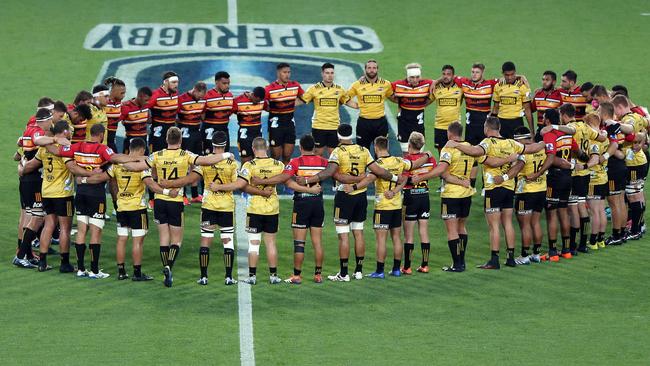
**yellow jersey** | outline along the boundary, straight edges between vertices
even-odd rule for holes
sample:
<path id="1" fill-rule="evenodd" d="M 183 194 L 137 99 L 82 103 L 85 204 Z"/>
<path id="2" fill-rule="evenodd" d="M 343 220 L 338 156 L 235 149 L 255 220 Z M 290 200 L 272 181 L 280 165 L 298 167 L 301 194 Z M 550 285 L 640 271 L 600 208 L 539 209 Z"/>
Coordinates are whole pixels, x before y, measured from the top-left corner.
<path id="1" fill-rule="evenodd" d="M 478 158 L 478 162 L 483 164 L 488 157 L 505 158 L 514 153 L 522 154 L 525 148 L 524 145 L 514 140 L 501 137 L 488 137 L 483 139 L 479 145 L 482 147 L 485 153 L 482 157 Z M 484 164 L 483 171 L 483 176 L 484 186 L 487 191 L 498 187 L 503 187 L 511 190 L 515 190 L 515 185 L 514 176 L 500 184 L 496 184 L 492 181 L 494 177 L 506 174 L 512 165 L 512 163 L 507 163 L 498 168 L 490 167 Z"/>
<path id="2" fill-rule="evenodd" d="M 334 163 L 338 165 L 338 171 L 341 173 L 356 176 L 358 176 L 365 173 L 367 166 L 374 162 L 374 161 L 368 149 L 356 144 L 341 144 L 332 151 L 328 160 L 330 163 Z M 350 193 L 350 195 L 354 195 L 366 192 L 367 188 L 361 188 Z"/>
<path id="3" fill-rule="evenodd" d="M 237 161 L 230 159 L 225 159 L 216 164 L 209 166 L 196 166 L 193 171 L 202 176 L 205 188 L 203 195 L 202 208 L 214 211 L 230 212 L 234 212 L 235 205 L 233 191 L 224 191 L 214 192 L 209 189 L 211 183 L 216 182 L 220 184 L 225 184 L 234 182 L 237 178 L 239 167 Z"/>
<path id="4" fill-rule="evenodd" d="M 436 105 L 435 123 L 434 127 L 437 129 L 447 130 L 450 124 L 456 121 L 460 121 L 461 106 L 463 97 L 462 88 L 454 82 L 452 81 L 451 85 L 447 87 L 440 83 L 436 85 L 431 98 L 435 99 Z"/>
<path id="5" fill-rule="evenodd" d="M 608 159 L 605 159 L 603 163 L 600 163 L 595 165 L 589 169 L 584 169 L 591 175 L 590 180 L 590 185 L 599 185 L 603 184 L 608 183 L 608 179 L 607 168 Z M 591 145 L 589 149 L 589 155 L 597 155 L 601 156 L 608 150 L 609 146 L 609 139 L 605 140 L 607 141 L 601 142 L 595 141 Z"/>
<path id="6" fill-rule="evenodd" d="M 312 117 L 312 128 L 324 130 L 336 130 L 340 123 L 339 107 L 347 102 L 350 98 L 344 88 L 335 83 L 328 87 L 322 81 L 308 88 L 301 98 L 306 104 L 313 101 L 314 109 Z"/>
<path id="7" fill-rule="evenodd" d="M 66 163 L 74 159 L 62 157 L 49 153 L 45 147 L 40 147 L 34 157 L 41 162 L 43 166 L 42 173 L 42 179 L 41 196 L 44 198 L 60 198 L 73 196 L 75 194 L 74 183 L 74 175 L 66 168 Z"/>
<path id="8" fill-rule="evenodd" d="M 261 158 L 257 157 L 243 164 L 239 172 L 238 176 L 250 183 L 251 177 L 257 177 L 265 179 L 282 173 L 284 169 L 284 165 L 279 161 L 269 157 Z M 247 203 L 247 213 L 262 215 L 274 215 L 279 214 L 279 200 L 275 186 L 273 186 L 272 196 L 266 197 L 255 195 L 250 196 Z M 257 188 L 264 189 L 266 185 L 256 185 Z"/>
<path id="9" fill-rule="evenodd" d="M 359 116 L 368 119 L 377 119 L 385 116 L 384 103 L 387 97 L 389 97 L 394 93 L 390 82 L 379 77 L 375 83 L 356 80 L 351 86 L 348 92 L 349 98 L 356 97 L 359 108 Z"/>
<path id="10" fill-rule="evenodd" d="M 523 116 L 524 114 L 523 104 L 531 101 L 530 94 L 530 90 L 528 86 L 520 80 L 516 80 L 513 84 L 501 82 L 494 86 L 493 101 L 499 103 L 498 116 L 499 118 L 508 119 L 515 119 Z"/>
<path id="11" fill-rule="evenodd" d="M 647 158 L 644 152 L 641 150 L 634 152 L 632 142 L 624 142 L 622 148 L 622 150 L 625 155 L 625 160 L 626 166 L 636 166 L 645 165 L 647 162 Z M 648 127 L 648 121 L 642 116 L 633 112 L 629 112 L 621 118 L 621 123 L 625 123 L 634 126 L 634 133 L 646 132 Z"/>
<path id="12" fill-rule="evenodd" d="M 140 172 L 133 172 L 125 170 L 120 164 L 113 164 L 107 169 L 107 174 L 115 180 L 118 189 L 117 196 L 117 211 L 121 212 L 142 210 L 147 208 L 146 186 L 144 180 L 152 177 L 151 170 L 147 169 Z"/>
<path id="13" fill-rule="evenodd" d="M 172 180 L 184 177 L 189 173 L 190 166 L 194 165 L 198 156 L 198 155 L 182 149 L 164 149 L 162 150 L 151 154 L 146 161 L 147 165 L 156 172 L 156 176 L 161 179 Z M 181 202 L 184 200 L 182 194 L 174 198 L 160 194 L 156 194 L 154 199 L 158 199 L 175 202 Z"/>
<path id="14" fill-rule="evenodd" d="M 475 158 L 465 154 L 456 148 L 452 148 L 444 147 L 440 153 L 439 163 L 446 163 L 448 166 L 447 170 L 449 174 L 461 179 L 469 179 Z M 474 195 L 475 189 L 471 187 L 465 187 L 456 184 L 448 183 L 443 180 L 441 191 L 441 198 L 464 198 Z M 468 142 L 461 142 L 462 145 L 470 145 Z"/>
<path id="15" fill-rule="evenodd" d="M 398 210 L 402 209 L 402 192 L 400 191 L 391 198 L 389 199 L 384 196 L 385 191 L 386 192 L 396 187 L 397 183 L 379 178 L 375 182 L 375 210 Z M 412 167 L 412 162 L 400 157 L 389 156 L 376 159 L 377 164 L 395 175 L 400 176 L 405 171 L 410 171 Z"/>
<path id="16" fill-rule="evenodd" d="M 586 153 L 589 153 L 590 146 L 595 143 L 598 136 L 598 132 L 582 121 L 574 121 L 567 124 L 567 126 L 575 129 L 576 133 L 572 136 L 576 142 L 581 150 Z M 588 169 L 573 171 L 572 173 L 573 176 L 585 176 L 590 174 Z"/>
<path id="17" fill-rule="evenodd" d="M 99 108 L 93 104 L 90 104 L 90 108 L 92 113 L 92 118 L 86 121 L 86 136 L 85 141 L 91 141 L 91 127 L 96 124 L 102 124 L 105 129 L 104 138 L 102 143 L 107 144 L 107 135 L 108 120 L 107 115 L 103 108 Z"/>
<path id="18" fill-rule="evenodd" d="M 533 181 L 527 181 L 524 177 L 534 174 L 540 170 L 546 159 L 546 153 L 543 149 L 538 152 L 520 155 L 519 160 L 525 164 L 519 173 L 515 193 L 519 194 L 528 193 L 545 192 L 547 189 L 546 172 Z"/>

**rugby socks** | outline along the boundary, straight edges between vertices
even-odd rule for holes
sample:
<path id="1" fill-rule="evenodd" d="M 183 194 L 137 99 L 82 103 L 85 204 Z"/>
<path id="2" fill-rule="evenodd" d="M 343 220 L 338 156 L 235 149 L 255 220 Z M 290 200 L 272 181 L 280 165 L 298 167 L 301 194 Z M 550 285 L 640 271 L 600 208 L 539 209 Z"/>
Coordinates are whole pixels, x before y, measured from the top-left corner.
<path id="1" fill-rule="evenodd" d="M 23 239 L 19 249 L 18 258 L 23 259 L 26 255 L 28 259 L 33 257 L 31 250 L 31 244 L 36 237 L 36 232 L 32 230 L 27 227 L 24 227 L 23 232 Z"/>
<path id="2" fill-rule="evenodd" d="M 249 267 L 249 277 L 256 276 L 256 269 L 258 268 L 254 267 Z"/>
<path id="3" fill-rule="evenodd" d="M 414 249 L 414 244 L 412 243 L 404 243 L 404 268 L 406 269 L 411 267 L 411 256 Z"/>
<path id="4" fill-rule="evenodd" d="M 507 253 L 506 259 L 509 260 L 514 260 L 514 256 L 515 248 L 507 248 L 506 254 Z"/>
<path id="5" fill-rule="evenodd" d="M 491 257 L 490 261 L 499 263 L 498 262 L 499 258 L 499 251 L 497 250 L 492 250 L 491 253 Z"/>
<path id="6" fill-rule="evenodd" d="M 277 276 L 277 267 L 269 267 L 269 272 L 271 276 Z"/>
<path id="7" fill-rule="evenodd" d="M 542 245 L 541 243 L 539 244 L 534 244 L 533 247 L 533 254 L 537 255 L 540 254 Z"/>
<path id="8" fill-rule="evenodd" d="M 91 257 L 91 271 L 95 274 L 99 272 L 99 260 L 101 249 L 101 245 L 99 244 L 89 244 L 89 246 Z"/>
<path id="9" fill-rule="evenodd" d="M 170 247 L 166 246 L 160 246 L 160 254 L 161 262 L 163 267 L 168 266 L 169 255 L 170 251 Z"/>
<path id="10" fill-rule="evenodd" d="M 599 232 L 597 237 L 597 241 L 600 242 L 604 240 L 604 234 L 606 233 L 602 232 Z"/>
<path id="11" fill-rule="evenodd" d="M 555 253 L 557 250 L 556 245 L 557 239 L 549 239 L 549 253 Z"/>
<path id="12" fill-rule="evenodd" d="M 43 253 L 39 253 L 39 265 L 37 265 L 41 268 L 43 268 L 47 267 L 47 252 Z"/>
<path id="13" fill-rule="evenodd" d="M 366 258 L 363 256 L 356 256 L 356 264 L 354 272 L 362 272 L 364 258 Z"/>
<path id="14" fill-rule="evenodd" d="M 573 250 L 577 247 L 577 245 L 576 241 L 577 235 L 580 231 L 580 228 L 576 228 L 572 227 L 570 229 L 570 236 L 569 247 L 572 251 Z M 563 250 L 565 249 L 564 244 L 563 242 Z"/>
<path id="15" fill-rule="evenodd" d="M 377 261 L 376 264 L 376 272 L 379 273 L 384 273 L 384 263 Z"/>
<path id="16" fill-rule="evenodd" d="M 208 276 L 207 272 L 209 263 L 210 251 L 209 247 L 200 247 L 199 256 L 200 267 L 201 277 L 208 277 Z"/>
<path id="17" fill-rule="evenodd" d="M 460 263 L 461 265 L 465 265 L 465 254 L 467 249 L 468 241 L 468 234 L 459 234 L 460 244 Z"/>
<path id="18" fill-rule="evenodd" d="M 317 275 L 321 275 L 322 273 L 322 267 L 320 267 L 316 266 L 315 269 L 314 274 Z"/>
<path id="19" fill-rule="evenodd" d="M 191 194 L 192 198 L 194 198 L 198 197 L 198 186 L 191 186 Z"/>
<path id="20" fill-rule="evenodd" d="M 456 238 L 458 239 L 453 239 L 448 241 L 448 245 L 453 262 L 453 267 L 455 268 L 459 268 L 460 266 L 460 239 Z"/>
<path id="21" fill-rule="evenodd" d="M 596 242 L 597 236 L 598 235 L 593 233 L 591 234 L 590 235 L 589 241 L 590 245 L 595 245 L 597 241 Z"/>
<path id="22" fill-rule="evenodd" d="M 531 248 L 522 246 L 521 253 L 521 257 L 527 257 L 528 255 L 528 250 Z"/>
<path id="23" fill-rule="evenodd" d="M 342 257 L 340 260 L 340 276 L 344 277 L 348 275 L 348 258 L 343 259 Z"/>
<path id="24" fill-rule="evenodd" d="M 582 249 L 586 246 L 588 234 L 587 231 L 587 226 L 590 222 L 590 218 L 588 217 L 581 217 L 580 220 L 580 238 L 579 245 Z"/>
<path id="25" fill-rule="evenodd" d="M 118 274 L 121 275 L 126 275 L 125 264 L 126 263 L 119 263 L 117 264 L 118 270 Z"/>
<path id="26" fill-rule="evenodd" d="M 60 253 L 61 259 L 61 265 L 68 265 L 69 263 L 69 258 L 70 254 L 68 253 L 62 253 L 64 252 Z"/>
<path id="27" fill-rule="evenodd" d="M 81 244 L 76 244 L 75 242 L 75 247 L 77 258 L 77 266 L 79 271 L 85 271 L 85 262 L 84 264 L 85 259 L 86 245 L 85 243 Z"/>
<path id="28" fill-rule="evenodd" d="M 392 271 L 400 271 L 401 264 L 401 260 L 399 259 L 394 259 L 393 262 L 393 266 Z"/>
<path id="29" fill-rule="evenodd" d="M 470 178 L 470 184 L 472 188 L 475 188 L 476 187 L 476 183 L 477 179 L 475 178 Z"/>
<path id="30" fill-rule="evenodd" d="M 631 228 L 631 232 L 632 234 L 636 234 L 640 232 L 640 223 L 642 212 L 642 207 L 641 202 L 632 202 L 629 204 L 630 210 L 630 215 L 629 217 L 632 222 Z"/>
<path id="31" fill-rule="evenodd" d="M 294 267 L 293 270 L 293 275 L 296 276 L 300 276 L 301 274 L 301 269 L 298 269 Z"/>
<path id="32" fill-rule="evenodd" d="M 234 249 L 231 249 L 227 248 L 229 249 L 224 249 L 224 264 L 226 273 L 225 277 L 227 278 L 231 278 L 232 276 L 233 265 L 234 257 Z"/>
<path id="33" fill-rule="evenodd" d="M 421 266 L 424 267 L 428 266 L 429 257 L 430 249 L 430 243 L 421 242 L 422 261 Z"/>
<path id="34" fill-rule="evenodd" d="M 172 268 L 179 253 L 180 249 L 180 245 L 176 244 L 171 244 L 169 248 L 169 252 L 168 263 L 169 267 Z"/>
<path id="35" fill-rule="evenodd" d="M 562 237 L 562 251 L 568 251 L 570 247 L 570 237 Z"/>
<path id="36" fill-rule="evenodd" d="M 620 239 L 620 230 L 615 228 L 612 228 L 612 237 L 615 239 Z"/>
<path id="37" fill-rule="evenodd" d="M 141 265 L 133 265 L 133 271 L 134 277 L 141 277 L 142 275 L 141 269 Z"/>

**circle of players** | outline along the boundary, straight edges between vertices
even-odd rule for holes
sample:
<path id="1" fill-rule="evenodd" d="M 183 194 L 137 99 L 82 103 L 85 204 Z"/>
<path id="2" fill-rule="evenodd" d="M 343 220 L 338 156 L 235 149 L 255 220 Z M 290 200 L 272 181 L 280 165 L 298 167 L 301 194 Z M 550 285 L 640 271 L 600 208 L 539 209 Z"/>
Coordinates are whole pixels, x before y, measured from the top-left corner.
<path id="1" fill-rule="evenodd" d="M 366 277 L 383 278 L 388 236 L 392 241 L 394 258 L 390 276 L 412 275 L 416 227 L 420 237 L 421 263 L 414 271 L 429 273 L 429 180 L 440 176 L 441 216 L 445 224 L 452 261 L 443 271 L 464 272 L 469 236 L 466 226 L 480 168 L 485 216 L 489 227 L 490 259 L 478 268 L 498 270 L 501 235 L 507 246 L 505 265 L 513 267 L 543 261 L 557 261 L 640 238 L 645 229 L 643 214 L 645 209 L 644 182 L 647 173 L 648 111 L 632 102 L 625 86 L 579 85 L 574 70 L 562 73 L 558 89 L 556 72 L 544 71 L 541 87 L 532 93 L 527 78 L 517 73 L 513 62 L 504 62 L 500 78 L 485 78 L 483 64 L 473 64 L 470 77 L 456 76 L 453 66 L 445 65 L 438 80 L 424 79 L 420 64 L 407 64 L 405 78 L 391 83 L 378 75 L 378 61 L 368 60 L 363 75 L 347 89 L 334 83 L 336 67 L 328 62 L 322 66 L 322 81 L 305 90 L 291 78 L 290 64 L 277 64 L 277 81 L 236 96 L 229 91 L 230 75 L 223 71 L 216 72 L 213 89 L 198 81 L 190 91 L 179 93 L 179 76 L 173 72 L 164 73 L 159 89 L 138 88 L 136 97 L 125 101 L 126 84 L 113 76 L 89 92 L 81 91 L 70 105 L 43 97 L 18 142 L 21 212 L 15 266 L 46 271 L 50 243 L 58 241 L 61 259 L 59 271 L 98 280 L 110 276 L 98 267 L 106 209 L 106 182 L 117 214 L 117 252 L 118 280 L 129 279 L 125 266 L 127 238 L 132 236 L 133 281 L 152 280 L 141 268 L 143 242 L 148 230 L 148 205 L 153 207 L 154 221 L 158 226 L 165 287 L 173 286 L 172 269 L 182 247 L 186 185 L 191 188 L 192 202 L 201 202 L 200 285 L 207 285 L 210 248 L 216 229 L 223 247 L 226 285 L 238 283 L 233 277 L 235 190 L 245 192 L 249 275 L 245 282 L 255 285 L 260 244 L 265 243 L 271 284 L 281 283 L 277 268 L 276 234 L 278 229 L 279 203 L 276 184 L 293 193 L 294 205 L 292 214 L 294 271 L 285 282 L 301 284 L 306 239 L 309 231 L 315 259 L 314 282 L 322 283 L 324 207 L 321 181 L 332 178 L 335 188 L 333 221 L 339 242 L 340 271 L 327 279 L 344 282 L 362 279 L 365 253 L 364 224 L 367 214 L 367 186 L 375 184 L 373 223 L 377 254 L 376 269 Z M 313 102 L 312 133 L 299 138 L 300 156 L 292 158 L 296 136 L 294 118 L 295 107 Z M 385 101 L 398 103 L 396 135 L 404 156 L 390 156 Z M 436 107 L 432 133 L 439 160 L 422 150 L 425 143 L 424 109 L 435 102 Z M 339 123 L 342 105 L 360 110 L 355 132 L 350 124 Z M 230 151 L 230 116 L 238 118 L 237 143 L 241 166 Z M 76 269 L 69 260 L 73 212 L 78 226 L 75 238 Z M 542 254 L 541 212 L 546 211 L 548 251 Z M 521 231 L 521 254 L 515 258 L 514 211 Z M 122 153 L 116 153 L 116 132 L 121 123 L 126 132 Z M 268 143 L 262 136 L 262 111 L 268 111 Z M 355 269 L 349 272 L 350 236 L 354 241 Z M 609 214 L 612 222 L 612 234 L 604 238 Z M 461 104 L 465 100 L 465 125 L 461 124 Z M 90 271 L 86 269 L 85 254 L 89 249 Z M 34 242 L 38 242 L 39 254 L 31 252 Z"/>

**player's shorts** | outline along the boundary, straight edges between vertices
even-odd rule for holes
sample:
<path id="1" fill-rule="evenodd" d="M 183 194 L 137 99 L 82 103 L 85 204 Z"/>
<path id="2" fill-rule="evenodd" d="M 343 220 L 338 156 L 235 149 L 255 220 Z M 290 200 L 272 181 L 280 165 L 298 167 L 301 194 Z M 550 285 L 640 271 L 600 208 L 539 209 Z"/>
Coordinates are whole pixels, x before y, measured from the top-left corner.
<path id="1" fill-rule="evenodd" d="M 601 200 L 605 199 L 608 195 L 608 183 L 604 183 L 600 184 L 590 184 L 588 188 L 587 197 L 587 199 L 592 200 Z"/>
<path id="2" fill-rule="evenodd" d="M 324 207 L 322 198 L 316 199 L 304 199 L 294 200 L 292 219 L 292 228 L 303 229 L 314 227 L 317 228 L 322 228 L 324 225 Z"/>
<path id="3" fill-rule="evenodd" d="M 386 230 L 396 228 L 400 228 L 402 223 L 402 209 L 397 209 L 395 210 L 375 210 L 373 216 L 373 228 Z"/>
<path id="4" fill-rule="evenodd" d="M 45 198 L 42 199 L 43 208 L 46 215 L 55 215 L 59 217 L 72 217 L 75 211 L 74 208 L 74 196 L 67 196 L 69 197 Z"/>
<path id="5" fill-rule="evenodd" d="M 173 122 L 169 124 L 165 123 L 157 123 L 153 122 L 149 135 L 149 152 L 155 152 L 160 151 L 167 148 L 166 135 L 170 127 L 174 126 Z"/>
<path id="6" fill-rule="evenodd" d="M 367 119 L 362 117 L 358 117 L 356 129 L 356 143 L 361 146 L 365 147 L 369 149 L 375 138 L 379 136 L 388 136 L 388 130 L 389 132 L 388 123 L 385 116 L 377 119 Z"/>
<path id="7" fill-rule="evenodd" d="M 285 145 L 286 144 L 295 144 L 296 137 L 295 124 L 293 117 L 293 113 L 288 113 L 284 114 L 269 114 L 268 122 L 270 146 L 276 147 Z"/>
<path id="8" fill-rule="evenodd" d="M 589 174 L 584 176 L 572 176 L 571 191 L 568 202 L 569 205 L 574 205 L 580 203 L 585 203 L 587 196 L 587 192 L 589 185 L 590 178 Z"/>
<path id="9" fill-rule="evenodd" d="M 448 139 L 447 130 L 443 129 L 436 129 L 438 128 L 434 129 L 434 146 L 439 149 L 441 149 L 445 146 L 448 141 Z"/>
<path id="10" fill-rule="evenodd" d="M 460 219 L 469 217 L 472 200 L 471 202 L 471 197 L 457 198 L 441 198 L 441 217 L 443 220 L 454 219 Z"/>
<path id="11" fill-rule="evenodd" d="M 27 181 L 20 181 L 19 186 L 20 199 L 21 203 L 21 208 L 25 210 L 29 214 L 35 216 L 43 216 L 44 214 L 42 203 L 41 188 L 42 184 L 42 180 L 38 179 L 39 180 Z"/>
<path id="12" fill-rule="evenodd" d="M 224 227 L 229 228 L 234 226 L 234 213 L 229 211 L 216 211 L 203 208 L 201 210 L 201 225 L 213 226 L 214 225 L 218 226 L 222 228 Z"/>
<path id="13" fill-rule="evenodd" d="M 238 147 L 241 157 L 253 157 L 252 144 L 253 140 L 257 137 L 262 137 L 261 126 L 248 126 L 246 127 L 240 127 L 238 131 Z"/>
<path id="14" fill-rule="evenodd" d="M 546 206 L 546 191 L 539 192 L 520 193 L 516 195 L 515 200 L 515 207 L 517 215 L 528 215 L 534 213 L 541 213 Z"/>
<path id="15" fill-rule="evenodd" d="M 110 148 L 115 152 L 119 151 L 118 150 L 116 144 L 116 131 L 107 130 L 107 146 Z"/>
<path id="16" fill-rule="evenodd" d="M 397 120 L 397 125 L 398 133 L 397 138 L 400 143 L 408 143 L 409 138 L 412 132 L 418 132 L 424 135 L 425 133 L 424 114 L 424 110 L 412 110 L 402 109 L 398 115 Z"/>
<path id="17" fill-rule="evenodd" d="M 279 214 L 267 215 L 263 215 L 248 213 L 247 218 L 246 231 L 249 233 L 276 233 L 278 229 Z"/>
<path id="18" fill-rule="evenodd" d="M 181 149 L 186 150 L 198 155 L 202 153 L 202 135 L 200 129 L 198 125 L 192 126 L 181 127 L 182 138 Z"/>
<path id="19" fill-rule="evenodd" d="M 466 141 L 472 145 L 477 145 L 485 138 L 484 131 L 484 125 L 487 118 L 489 112 L 472 111 L 471 110 L 466 113 L 467 120 L 466 125 L 465 141 Z"/>
<path id="20" fill-rule="evenodd" d="M 368 206 L 366 192 L 352 195 L 340 191 L 335 194 L 334 203 L 334 223 L 340 225 L 347 225 L 353 222 L 364 222 L 367 214 L 367 204 Z"/>
<path id="21" fill-rule="evenodd" d="M 184 215 L 184 206 L 183 202 L 170 201 L 159 199 L 155 199 L 154 206 L 154 222 L 157 224 L 167 224 L 171 226 L 179 227 L 183 227 Z"/>
<path id="22" fill-rule="evenodd" d="M 561 208 L 568 208 L 568 201 L 571 191 L 571 176 L 568 174 L 561 174 L 559 175 L 548 175 L 547 178 L 546 206 L 547 210 L 551 210 Z"/>
<path id="23" fill-rule="evenodd" d="M 328 147 L 333 149 L 338 146 L 338 141 L 337 130 L 328 130 L 318 129 L 312 128 L 312 135 L 315 141 L 315 147 L 320 148 Z"/>
<path id="24" fill-rule="evenodd" d="M 74 204 L 75 206 L 75 212 L 77 216 L 87 216 L 94 219 L 105 219 L 106 205 L 106 198 L 104 195 L 100 196 L 88 195 L 80 193 L 76 193 Z"/>
<path id="25" fill-rule="evenodd" d="M 644 185 L 645 179 L 647 175 L 647 165 L 643 165 L 633 166 L 627 166 L 627 173 L 626 186 L 625 188 L 626 194 L 633 194 L 641 192 L 644 190 Z"/>
<path id="26" fill-rule="evenodd" d="M 405 190 L 403 203 L 404 207 L 404 221 L 428 220 L 430 216 L 430 202 L 428 194 L 422 194 L 412 195 Z"/>
<path id="27" fill-rule="evenodd" d="M 517 118 L 511 119 L 499 118 L 500 124 L 500 135 L 505 138 L 512 139 L 514 136 L 514 132 L 517 127 L 524 125 L 522 116 Z"/>
<path id="28" fill-rule="evenodd" d="M 145 156 L 149 154 L 149 147 L 146 143 L 147 143 L 147 136 L 136 136 L 138 137 L 132 136 L 127 136 L 124 138 L 123 145 L 123 152 L 124 154 L 128 154 L 131 141 L 136 138 L 139 138 L 145 141 Z"/>
<path id="29" fill-rule="evenodd" d="M 624 193 L 626 184 L 627 177 L 627 173 L 626 169 L 608 169 L 607 173 L 608 175 L 608 196 L 613 196 Z"/>
<path id="30" fill-rule="evenodd" d="M 123 228 L 129 228 L 133 230 L 148 230 L 148 214 L 146 209 L 140 209 L 142 210 L 122 211 L 117 211 L 117 226 Z"/>
<path id="31" fill-rule="evenodd" d="M 538 124 L 537 127 L 535 134 L 534 139 L 535 142 L 539 142 L 543 140 L 543 135 L 542 137 L 541 130 L 546 126 Z"/>
<path id="32" fill-rule="evenodd" d="M 204 155 L 210 154 L 213 150 L 212 141 L 213 136 L 217 131 L 221 131 L 225 133 L 226 137 L 226 147 L 225 151 L 228 152 L 230 149 L 230 136 L 227 123 L 223 124 L 209 124 L 204 122 L 200 128 L 200 132 L 202 139 L 202 147 Z"/>
<path id="33" fill-rule="evenodd" d="M 514 191 L 503 187 L 497 187 L 485 191 L 484 203 L 484 207 L 485 213 L 493 213 L 500 212 L 505 209 L 513 209 Z"/>

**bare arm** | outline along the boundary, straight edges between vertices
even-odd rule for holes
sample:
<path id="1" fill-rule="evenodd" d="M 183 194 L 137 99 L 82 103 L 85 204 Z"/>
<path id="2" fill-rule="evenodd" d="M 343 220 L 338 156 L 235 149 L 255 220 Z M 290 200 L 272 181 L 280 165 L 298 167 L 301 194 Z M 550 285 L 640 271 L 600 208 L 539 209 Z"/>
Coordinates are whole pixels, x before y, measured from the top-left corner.
<path id="1" fill-rule="evenodd" d="M 514 153 L 504 158 L 492 157 L 487 157 L 483 163 L 484 164 L 490 167 L 500 167 L 506 164 L 511 163 L 516 161 L 518 157 L 518 154 Z"/>
<path id="2" fill-rule="evenodd" d="M 499 112 L 499 102 L 494 101 L 493 104 L 492 110 L 491 114 L 494 116 L 497 116 Z"/>
<path id="3" fill-rule="evenodd" d="M 352 184 L 360 182 L 364 177 L 365 176 L 355 176 L 353 175 L 336 172 L 333 176 L 334 179 L 339 182 L 346 184 Z"/>
<path id="4" fill-rule="evenodd" d="M 42 166 L 42 162 L 35 158 L 34 158 L 30 160 L 20 165 L 22 165 L 22 174 L 28 174 L 37 170 Z"/>
<path id="5" fill-rule="evenodd" d="M 91 176 L 78 176 L 76 179 L 77 183 L 90 184 L 97 184 L 105 182 L 110 180 L 112 178 L 105 172 L 100 173 L 102 174 L 95 174 Z"/>
<path id="6" fill-rule="evenodd" d="M 251 178 L 251 184 L 256 185 L 271 185 L 282 184 L 290 180 L 291 180 L 292 175 L 283 172 L 281 173 L 276 175 L 268 178 L 252 177 Z"/>
<path id="7" fill-rule="evenodd" d="M 71 160 L 70 160 L 65 163 L 66 167 L 73 175 L 81 177 L 88 177 L 92 176 L 101 175 L 102 172 L 98 174 L 96 171 L 90 170 L 85 169 L 79 166 L 75 161 Z M 104 180 L 100 181 L 103 182 Z M 99 183 L 101 182 L 96 182 Z"/>
<path id="8" fill-rule="evenodd" d="M 534 126 L 534 122 L 532 114 L 531 104 L 530 102 L 526 102 L 523 106 L 524 106 L 524 113 L 526 118 L 528 122 L 529 129 L 531 132 L 535 130 Z"/>
<path id="9" fill-rule="evenodd" d="M 373 174 L 367 174 L 359 183 L 351 184 L 345 184 L 343 188 L 345 192 L 349 193 L 355 190 L 357 190 L 365 188 L 369 185 L 373 183 L 377 178 L 378 177 Z"/>
<path id="10" fill-rule="evenodd" d="M 146 159 L 147 158 L 143 156 L 141 157 L 132 156 L 124 154 L 113 154 L 110 158 L 110 162 L 115 164 L 119 164 L 133 162 L 142 162 L 144 165 L 144 159 Z M 146 163 L 144 169 L 140 169 L 138 170 L 143 170 L 147 168 Z"/>
<path id="11" fill-rule="evenodd" d="M 198 156 L 195 160 L 193 165 L 209 166 L 217 163 L 223 160 L 230 158 L 232 154 L 228 152 L 227 153 L 217 154 L 212 154 L 204 156 Z"/>
<path id="12" fill-rule="evenodd" d="M 267 187 L 263 189 L 258 188 L 258 187 L 247 184 L 242 189 L 244 192 L 253 195 L 257 195 L 265 197 L 269 197 L 272 195 L 273 191 L 273 187 Z"/>
<path id="13" fill-rule="evenodd" d="M 329 162 L 326 168 L 320 172 L 313 176 L 304 179 L 305 186 L 307 184 L 316 183 L 324 180 L 331 177 L 338 169 L 338 164 L 331 162 Z M 298 181 L 299 185 L 302 182 Z"/>
<path id="14" fill-rule="evenodd" d="M 137 171 L 142 171 L 150 168 L 146 161 L 138 160 L 140 161 L 134 161 L 122 163 L 122 166 L 125 170 L 134 172 Z"/>
<path id="15" fill-rule="evenodd" d="M 526 177 L 526 180 L 531 181 L 535 180 L 543 174 L 552 166 L 554 161 L 555 155 L 551 154 L 547 154 L 545 160 L 539 170 L 539 171 L 532 174 Z"/>
<path id="16" fill-rule="evenodd" d="M 424 164 L 430 159 L 432 155 L 431 152 L 427 151 L 426 150 L 425 155 L 424 155 L 411 163 L 411 170 L 421 167 Z"/>
<path id="17" fill-rule="evenodd" d="M 393 174 L 388 171 L 380 166 L 375 162 L 374 162 L 369 165 L 368 164 L 368 169 L 376 176 L 385 180 L 393 180 Z"/>
<path id="18" fill-rule="evenodd" d="M 545 148 L 545 146 L 544 142 L 540 142 L 536 143 L 526 144 L 522 153 L 523 154 L 527 154 L 539 152 Z"/>
<path id="19" fill-rule="evenodd" d="M 181 178 L 170 180 L 160 179 L 158 183 L 162 188 L 179 188 L 187 186 L 199 181 L 201 177 L 201 175 L 193 171 L 189 174 Z"/>
<path id="20" fill-rule="evenodd" d="M 288 188 L 289 188 L 297 192 L 304 193 L 318 194 L 322 191 L 322 187 L 318 184 L 317 184 L 310 186 L 302 186 L 298 184 L 294 181 L 292 180 L 288 180 L 286 184 Z"/>
<path id="21" fill-rule="evenodd" d="M 215 182 L 214 182 L 210 185 L 210 189 L 213 191 L 229 191 L 242 190 L 248 184 L 246 180 L 242 178 L 238 178 L 235 182 L 233 182 L 225 184 L 219 184 Z"/>
<path id="22" fill-rule="evenodd" d="M 118 192 L 119 188 L 118 190 L 117 180 L 115 178 L 111 178 L 113 179 L 110 179 L 108 187 L 112 197 L 117 197 Z"/>
<path id="23" fill-rule="evenodd" d="M 467 155 L 475 157 L 479 157 L 485 155 L 486 151 L 482 147 L 478 145 L 472 145 L 460 144 L 455 141 L 450 141 L 444 146 L 452 148 L 456 148 Z"/>
<path id="24" fill-rule="evenodd" d="M 358 103 L 357 102 L 350 99 L 344 104 L 347 106 L 354 109 L 359 109 Z"/>

